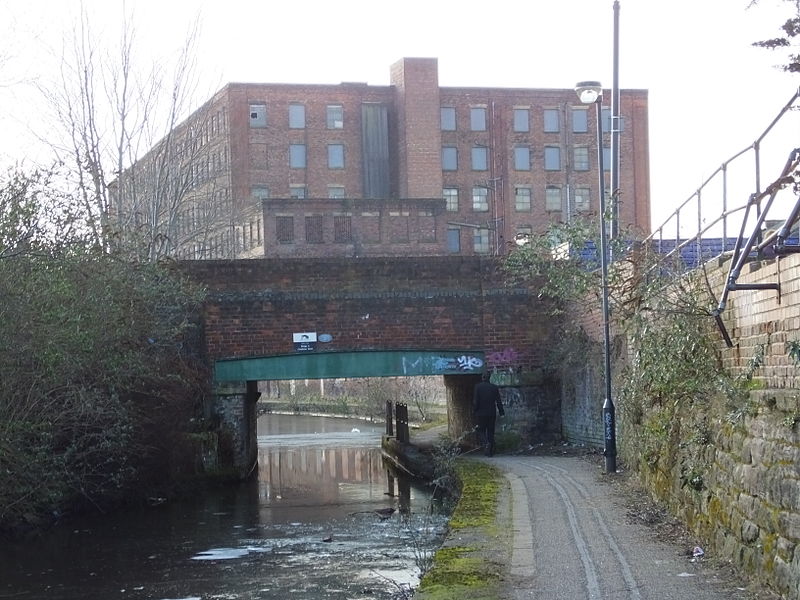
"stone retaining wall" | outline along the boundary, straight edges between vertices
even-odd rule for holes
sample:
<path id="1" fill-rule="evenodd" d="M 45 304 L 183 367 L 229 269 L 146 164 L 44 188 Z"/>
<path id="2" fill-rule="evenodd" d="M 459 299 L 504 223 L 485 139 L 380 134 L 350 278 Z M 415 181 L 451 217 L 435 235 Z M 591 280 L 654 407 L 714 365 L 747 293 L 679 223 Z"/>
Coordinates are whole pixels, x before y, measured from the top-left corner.
<path id="1" fill-rule="evenodd" d="M 723 397 L 693 404 L 670 425 L 669 456 L 662 456 L 652 469 L 643 468 L 640 473 L 647 488 L 707 544 L 706 551 L 731 562 L 733 566 L 792 600 L 800 600 L 800 366 L 790 351 L 796 341 L 800 344 L 800 255 L 746 265 L 738 283 L 781 283 L 781 291 L 732 291 L 722 316 L 734 345 L 728 348 L 719 334 L 719 352 L 724 368 L 735 377 L 748 375 L 750 392 L 735 401 Z M 718 295 L 727 277 L 729 264 L 721 261 L 707 271 L 713 289 Z M 624 456 L 629 465 L 641 457 Z"/>

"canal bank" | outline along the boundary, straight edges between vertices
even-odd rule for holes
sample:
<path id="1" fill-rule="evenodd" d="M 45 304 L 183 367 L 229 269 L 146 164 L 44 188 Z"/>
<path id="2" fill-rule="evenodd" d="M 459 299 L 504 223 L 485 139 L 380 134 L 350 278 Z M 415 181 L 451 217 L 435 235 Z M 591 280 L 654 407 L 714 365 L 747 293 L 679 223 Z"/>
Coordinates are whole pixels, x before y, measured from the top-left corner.
<path id="1" fill-rule="evenodd" d="M 434 556 L 431 569 L 424 575 L 414 595 L 416 600 L 442 600 L 468 597 L 473 600 L 502 598 L 503 572 L 511 559 L 512 521 L 510 488 L 501 470 L 486 461 L 472 460 L 473 452 L 464 453 L 447 438 L 447 425 L 424 430 L 411 430 L 408 443 L 399 442 L 395 436 L 384 436 L 382 443 L 384 455 L 393 463 L 408 473 L 437 485 L 444 479 L 453 477 L 456 481 L 441 484 L 448 487 L 457 486 L 458 501 L 448 523 L 448 532 Z"/>
<path id="2" fill-rule="evenodd" d="M 637 487 L 635 478 L 626 473 L 604 474 L 602 455 L 567 446 L 541 447 L 517 454 L 502 454 L 487 458 L 470 453 L 454 462 L 462 488 L 458 504 L 451 517 L 445 538 L 414 596 L 414 600 L 575 600 L 605 599 L 612 600 L 766 600 L 778 597 L 740 577 L 729 564 L 694 549 L 704 545 L 656 505 Z M 398 446 L 384 442 L 384 452 L 394 452 L 398 462 L 411 457 L 411 464 L 419 464 L 416 452 L 426 453 L 435 445 L 437 432 L 411 432 L 409 444 Z"/>

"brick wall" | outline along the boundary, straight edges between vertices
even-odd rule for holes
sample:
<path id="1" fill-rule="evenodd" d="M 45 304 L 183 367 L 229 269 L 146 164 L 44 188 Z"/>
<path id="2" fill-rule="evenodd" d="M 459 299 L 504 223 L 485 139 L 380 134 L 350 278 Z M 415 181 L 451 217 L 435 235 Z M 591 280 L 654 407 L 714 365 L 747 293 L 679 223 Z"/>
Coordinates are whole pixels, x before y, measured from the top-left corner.
<path id="1" fill-rule="evenodd" d="M 391 82 L 397 92 L 397 111 L 399 194 L 401 198 L 420 197 L 440 197 L 442 192 L 440 113 L 438 76 L 438 61 L 434 58 L 405 58 L 393 64 L 390 70 Z"/>
<path id="2" fill-rule="evenodd" d="M 324 346 L 327 351 L 414 349 L 468 349 L 485 351 L 490 366 L 505 371 L 529 371 L 541 366 L 551 325 L 546 303 L 527 290 L 506 288 L 498 269 L 498 261 L 479 257 L 429 257 L 425 258 L 304 259 L 181 262 L 181 267 L 188 275 L 206 285 L 211 295 L 205 306 L 204 331 L 209 358 L 274 355 L 294 352 L 292 333 L 302 331 L 327 332 L 334 340 Z"/>
<path id="3" fill-rule="evenodd" d="M 262 254 L 269 257 L 313 257 L 322 255 L 330 257 L 414 256 L 446 255 L 447 214 L 444 210 L 444 199 L 377 200 L 367 199 L 280 199 L 264 200 L 263 205 L 265 243 Z M 318 226 L 320 238 L 312 243 L 308 241 L 310 225 Z"/>

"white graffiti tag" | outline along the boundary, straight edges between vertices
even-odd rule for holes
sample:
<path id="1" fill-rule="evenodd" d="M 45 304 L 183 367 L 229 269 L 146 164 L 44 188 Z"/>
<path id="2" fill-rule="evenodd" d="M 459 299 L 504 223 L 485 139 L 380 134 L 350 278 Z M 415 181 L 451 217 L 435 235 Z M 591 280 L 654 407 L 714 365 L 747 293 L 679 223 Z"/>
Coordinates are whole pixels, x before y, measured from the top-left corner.
<path id="1" fill-rule="evenodd" d="M 483 360 L 477 357 L 473 356 L 462 355 L 457 359 L 459 368 L 462 370 L 465 370 L 469 371 L 481 369 L 483 366 Z"/>

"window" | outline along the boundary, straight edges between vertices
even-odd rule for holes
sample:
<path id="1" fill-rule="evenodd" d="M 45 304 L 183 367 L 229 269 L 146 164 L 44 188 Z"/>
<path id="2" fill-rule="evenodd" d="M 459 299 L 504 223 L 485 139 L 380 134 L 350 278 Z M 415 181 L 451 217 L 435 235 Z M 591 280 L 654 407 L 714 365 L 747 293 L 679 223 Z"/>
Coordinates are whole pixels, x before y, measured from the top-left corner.
<path id="1" fill-rule="evenodd" d="M 573 107 L 571 112 L 572 116 L 572 131 L 575 133 L 584 133 L 588 132 L 588 110 L 584 108 Z"/>
<path id="2" fill-rule="evenodd" d="M 347 243 L 352 241 L 351 224 L 352 219 L 350 215 L 334 215 L 334 242 L 341 243 Z"/>
<path id="3" fill-rule="evenodd" d="M 460 228 L 448 228 L 447 233 L 447 248 L 448 252 L 453 253 L 460 253 L 461 249 L 460 240 Z"/>
<path id="4" fill-rule="evenodd" d="M 252 128 L 265 128 L 267 125 L 266 108 L 266 104 L 250 104 L 249 109 L 250 117 L 249 121 Z"/>
<path id="5" fill-rule="evenodd" d="M 265 200 L 269 198 L 269 190 L 267 186 L 263 185 L 253 185 L 251 188 L 251 195 L 255 200 L 260 201 Z"/>
<path id="6" fill-rule="evenodd" d="M 343 129 L 343 107 L 340 105 L 328 105 L 326 108 L 326 121 L 328 129 Z"/>
<path id="7" fill-rule="evenodd" d="M 589 162 L 589 156 L 588 147 L 574 147 L 573 152 L 573 157 L 574 169 L 577 171 L 586 171 L 590 169 Z"/>
<path id="8" fill-rule="evenodd" d="M 398 211 L 389 211 L 389 241 L 393 243 L 408 243 L 410 240 L 410 211 L 404 210 Z"/>
<path id="9" fill-rule="evenodd" d="M 545 209 L 548 211 L 562 211 L 562 195 L 561 188 L 557 186 L 547 186 L 545 192 Z"/>
<path id="10" fill-rule="evenodd" d="M 294 220 L 293 216 L 276 216 L 276 239 L 278 243 L 285 244 L 294 243 Z"/>
<path id="11" fill-rule="evenodd" d="M 436 220 L 434 216 L 434 211 L 430 209 L 419 209 L 417 216 L 417 232 L 418 234 L 417 241 L 424 243 L 433 243 L 437 241 L 437 235 Z"/>
<path id="12" fill-rule="evenodd" d="M 305 144 L 291 144 L 289 150 L 289 160 L 291 168 L 306 168 L 306 148 Z"/>
<path id="13" fill-rule="evenodd" d="M 443 131 L 456 131 L 456 112 L 454 107 L 441 107 L 440 111 L 441 129 Z"/>
<path id="14" fill-rule="evenodd" d="M 513 110 L 513 131 L 518 132 L 529 132 L 529 110 L 525 108 L 518 108 Z"/>
<path id="15" fill-rule="evenodd" d="M 323 217 L 320 215 L 305 216 L 305 235 L 307 243 L 323 243 Z"/>
<path id="16" fill-rule="evenodd" d="M 605 134 L 612 131 L 612 126 L 611 109 L 604 106 L 601 110 L 601 116 L 602 130 Z"/>
<path id="17" fill-rule="evenodd" d="M 516 229 L 516 233 L 514 238 L 515 242 L 519 245 L 523 245 L 529 241 L 533 235 L 533 231 L 531 225 L 525 225 L 519 224 Z"/>
<path id="18" fill-rule="evenodd" d="M 471 149 L 472 170 L 479 171 L 484 171 L 488 169 L 488 149 L 484 146 L 476 146 Z"/>
<path id="19" fill-rule="evenodd" d="M 458 169 L 457 148 L 452 146 L 446 146 L 442 148 L 442 169 L 446 171 L 454 171 Z"/>
<path id="20" fill-rule="evenodd" d="M 474 212 L 486 212 L 489 210 L 488 201 L 488 188 L 479 186 L 472 188 L 472 200 L 473 198 L 472 207 Z"/>
<path id="21" fill-rule="evenodd" d="M 329 144 L 327 148 L 328 158 L 328 168 L 333 169 L 343 169 L 345 165 L 344 150 L 344 144 Z"/>
<path id="22" fill-rule="evenodd" d="M 359 227 L 359 236 L 364 243 L 380 243 L 382 238 L 381 225 L 381 211 L 366 211 L 361 213 Z"/>
<path id="23" fill-rule="evenodd" d="M 306 198 L 306 186 L 302 184 L 291 184 L 290 187 L 290 197 L 296 199 L 302 199 Z"/>
<path id="24" fill-rule="evenodd" d="M 458 188 L 449 187 L 443 189 L 443 197 L 446 202 L 446 210 L 449 212 L 457 212 L 459 208 L 458 193 Z"/>
<path id="25" fill-rule="evenodd" d="M 528 187 L 515 187 L 515 210 L 519 212 L 531 211 L 531 189 Z"/>
<path id="26" fill-rule="evenodd" d="M 473 239 L 473 249 L 476 254 L 487 254 L 490 250 L 489 237 L 490 231 L 486 228 L 479 228 L 474 230 Z"/>
<path id="27" fill-rule="evenodd" d="M 530 171 L 530 148 L 526 146 L 516 146 L 514 149 L 514 169 L 520 171 Z"/>
<path id="28" fill-rule="evenodd" d="M 544 109 L 543 116 L 544 123 L 543 124 L 543 131 L 546 133 L 556 133 L 560 131 L 560 124 L 559 109 Z"/>
<path id="29" fill-rule="evenodd" d="M 576 212 L 586 212 L 590 210 L 590 189 L 583 187 L 576 187 L 574 194 L 574 204 Z"/>
<path id="30" fill-rule="evenodd" d="M 345 198 L 345 190 L 344 186 L 330 185 L 328 187 L 328 198 L 334 199 L 339 198 Z"/>
<path id="31" fill-rule="evenodd" d="M 606 171 L 610 171 L 611 167 L 611 154 L 610 147 L 604 145 L 603 150 L 603 168 L 604 172 Z"/>
<path id="32" fill-rule="evenodd" d="M 556 146 L 546 146 L 544 149 L 544 170 L 560 170 L 561 168 L 560 147 Z"/>
<path id="33" fill-rule="evenodd" d="M 305 128 L 305 106 L 301 104 L 289 104 L 289 125 L 290 129 L 301 129 Z"/>
<path id="34" fill-rule="evenodd" d="M 486 108 L 482 107 L 474 107 L 470 109 L 470 127 L 472 131 L 486 131 Z"/>

